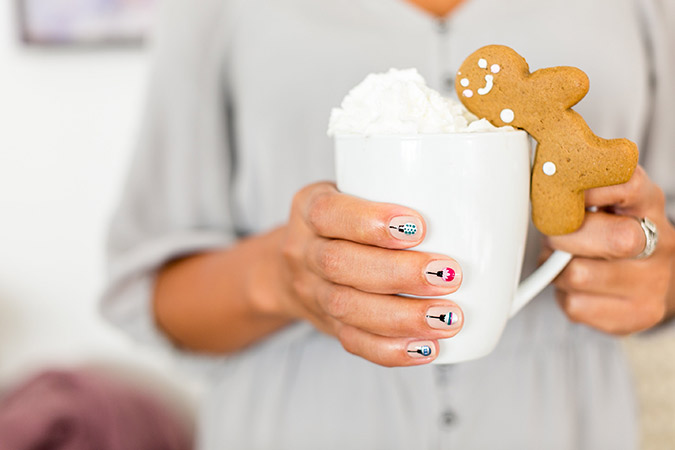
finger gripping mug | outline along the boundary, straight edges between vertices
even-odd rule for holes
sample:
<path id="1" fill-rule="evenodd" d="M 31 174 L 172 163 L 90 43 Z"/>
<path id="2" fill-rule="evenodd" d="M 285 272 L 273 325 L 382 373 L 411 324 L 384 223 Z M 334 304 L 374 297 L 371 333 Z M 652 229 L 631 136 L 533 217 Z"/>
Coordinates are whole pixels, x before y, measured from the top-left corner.
<path id="1" fill-rule="evenodd" d="M 415 209 L 424 217 L 427 225 L 426 238 L 415 250 L 446 254 L 459 262 L 463 271 L 463 283 L 458 291 L 447 296 L 462 308 L 464 315 L 463 329 L 453 338 L 440 340 L 439 355 L 433 363 L 453 363 L 479 358 L 488 354 L 496 347 L 508 320 L 549 284 L 572 258 L 568 253 L 556 251 L 542 266 L 519 285 L 529 221 L 530 147 L 528 135 L 523 131 L 500 131 L 415 135 L 387 135 L 365 136 L 339 135 L 335 137 L 336 175 L 338 190 L 372 201 L 400 204 Z"/>

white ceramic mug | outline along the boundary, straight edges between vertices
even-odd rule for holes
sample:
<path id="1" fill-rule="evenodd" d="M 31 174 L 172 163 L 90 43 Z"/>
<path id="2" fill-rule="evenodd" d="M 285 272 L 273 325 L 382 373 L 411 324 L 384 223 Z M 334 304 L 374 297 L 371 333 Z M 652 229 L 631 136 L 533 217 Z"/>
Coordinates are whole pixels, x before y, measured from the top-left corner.
<path id="1" fill-rule="evenodd" d="M 419 135 L 335 136 L 337 186 L 340 191 L 372 201 L 394 203 L 413 208 L 423 216 L 427 225 L 425 240 L 412 250 L 426 251 L 446 254 L 459 262 L 463 272 L 463 282 L 458 291 L 447 296 L 461 307 L 465 316 L 462 330 L 453 338 L 440 340 L 439 355 L 434 362 L 439 364 L 460 362 L 485 356 L 496 347 L 507 321 L 542 290 L 565 266 L 572 257 L 566 252 L 556 252 L 536 271 L 519 285 L 529 220 L 530 146 L 528 135 L 523 131 L 501 131 Z"/>

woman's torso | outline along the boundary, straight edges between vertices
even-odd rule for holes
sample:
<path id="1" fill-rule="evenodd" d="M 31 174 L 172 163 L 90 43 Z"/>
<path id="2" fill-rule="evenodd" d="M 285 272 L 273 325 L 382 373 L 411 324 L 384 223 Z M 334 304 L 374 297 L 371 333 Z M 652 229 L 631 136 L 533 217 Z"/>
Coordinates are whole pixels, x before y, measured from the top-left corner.
<path id="1" fill-rule="evenodd" d="M 432 86 L 448 94 L 452 76 L 466 56 L 483 45 L 498 43 L 511 46 L 526 57 L 532 69 L 557 65 L 573 65 L 587 72 L 592 90 L 577 108 L 597 134 L 604 137 L 627 137 L 641 143 L 649 109 L 648 58 L 634 0 L 510 0 L 469 0 L 442 26 L 407 2 L 396 0 L 354 0 L 349 2 L 302 0 L 231 1 L 236 15 L 226 62 L 226 78 L 235 166 L 231 205 L 239 234 L 259 233 L 285 221 L 293 193 L 310 182 L 334 178 L 331 143 L 325 133 L 330 109 L 368 73 L 416 66 Z M 384 369 L 346 353 L 337 341 L 300 324 L 223 363 L 203 412 L 202 449 L 400 448 L 611 449 L 634 448 L 636 423 L 632 394 L 623 359 L 615 340 L 568 322 L 558 310 L 550 288 L 510 323 L 498 348 L 487 358 L 454 366 Z M 524 272 L 531 270 L 538 252 L 533 232 Z"/>

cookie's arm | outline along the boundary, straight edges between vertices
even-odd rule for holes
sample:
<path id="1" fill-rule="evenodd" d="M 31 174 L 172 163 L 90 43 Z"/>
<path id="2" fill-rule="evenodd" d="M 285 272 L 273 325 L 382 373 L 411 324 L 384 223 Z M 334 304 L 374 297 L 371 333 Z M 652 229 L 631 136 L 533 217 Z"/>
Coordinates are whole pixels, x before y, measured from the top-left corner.
<path id="1" fill-rule="evenodd" d="M 530 77 L 531 82 L 536 86 L 534 92 L 546 93 L 547 101 L 557 103 L 563 110 L 571 107 L 577 103 L 585 96 L 589 89 L 589 80 L 586 74 L 579 69 L 572 67 L 552 67 L 538 70 L 532 73 Z"/>

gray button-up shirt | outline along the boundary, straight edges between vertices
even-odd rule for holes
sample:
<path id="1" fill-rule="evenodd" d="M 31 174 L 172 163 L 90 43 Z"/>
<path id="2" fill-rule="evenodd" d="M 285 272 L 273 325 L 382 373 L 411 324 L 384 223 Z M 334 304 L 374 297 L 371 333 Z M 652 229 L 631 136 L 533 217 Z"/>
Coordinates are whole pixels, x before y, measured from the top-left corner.
<path id="1" fill-rule="evenodd" d="M 644 166 L 669 194 L 671 215 L 675 190 L 674 54 L 664 0 L 469 0 L 442 26 L 404 0 L 199 0 L 165 0 L 156 43 L 156 63 L 140 144 L 110 237 L 110 284 L 103 301 L 104 315 L 139 339 L 170 348 L 170 344 L 154 326 L 150 302 L 154 273 L 166 260 L 207 248 L 226 247 L 242 235 L 261 233 L 286 220 L 292 195 L 306 183 L 333 178 L 332 143 L 325 134 L 329 112 L 367 73 L 396 68 L 418 67 L 432 86 L 445 92 L 464 57 L 485 44 L 507 44 L 526 56 L 532 69 L 560 65 L 578 66 L 590 76 L 592 90 L 576 108 L 600 137 L 630 137 L 640 146 Z M 238 354 L 192 364 L 208 376 L 210 389 L 200 413 L 200 448 L 205 449 L 628 449 L 636 447 L 636 407 L 624 358 L 615 339 L 567 321 L 558 308 L 549 288 L 510 322 L 497 349 L 485 359 L 449 366 L 386 369 L 347 353 L 335 339 L 318 333 L 309 324 L 296 324 Z M 536 233 L 532 232 L 524 273 L 532 270 L 538 250 Z"/>

